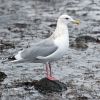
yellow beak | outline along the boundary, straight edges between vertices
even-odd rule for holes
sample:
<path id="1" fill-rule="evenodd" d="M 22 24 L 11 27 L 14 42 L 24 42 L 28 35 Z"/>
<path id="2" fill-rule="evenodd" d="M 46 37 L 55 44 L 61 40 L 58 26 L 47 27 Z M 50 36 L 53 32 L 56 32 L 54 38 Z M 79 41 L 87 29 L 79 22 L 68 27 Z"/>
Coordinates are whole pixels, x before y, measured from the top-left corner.
<path id="1" fill-rule="evenodd" d="M 80 20 L 73 20 L 72 23 L 79 25 L 80 24 Z"/>

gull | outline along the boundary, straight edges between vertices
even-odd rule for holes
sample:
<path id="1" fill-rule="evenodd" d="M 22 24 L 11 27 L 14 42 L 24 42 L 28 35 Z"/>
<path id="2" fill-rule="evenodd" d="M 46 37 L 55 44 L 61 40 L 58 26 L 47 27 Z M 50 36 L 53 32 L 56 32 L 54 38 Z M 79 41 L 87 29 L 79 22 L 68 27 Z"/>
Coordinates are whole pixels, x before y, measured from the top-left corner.
<path id="1" fill-rule="evenodd" d="M 52 62 L 60 59 L 65 55 L 68 49 L 69 45 L 69 36 L 67 24 L 73 22 L 71 23 L 78 24 L 80 23 L 79 20 L 75 20 L 71 17 L 69 15 L 63 14 L 65 15 L 62 15 L 58 18 L 56 28 L 54 32 L 50 37 L 33 44 L 31 47 L 25 49 L 20 51 L 15 55 L 11 57 L 7 58 L 10 60 L 13 60 L 10 62 L 17 63 L 22 63 L 26 62 L 35 63 L 45 63 L 46 67 L 46 77 L 50 80 L 55 80 L 57 79 L 52 76 L 51 65 Z"/>

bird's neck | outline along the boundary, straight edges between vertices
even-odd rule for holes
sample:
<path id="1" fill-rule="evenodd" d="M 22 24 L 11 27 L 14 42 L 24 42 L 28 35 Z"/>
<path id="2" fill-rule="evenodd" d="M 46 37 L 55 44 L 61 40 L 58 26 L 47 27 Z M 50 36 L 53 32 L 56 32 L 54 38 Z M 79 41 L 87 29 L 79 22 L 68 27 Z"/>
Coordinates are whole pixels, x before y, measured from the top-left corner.
<path id="1" fill-rule="evenodd" d="M 66 24 L 63 23 L 59 23 L 58 21 L 57 25 L 56 30 L 55 28 L 54 35 L 53 33 L 51 37 L 56 38 L 60 36 L 66 36 L 64 35 L 68 36 L 69 35 L 68 32 L 68 28 Z"/>

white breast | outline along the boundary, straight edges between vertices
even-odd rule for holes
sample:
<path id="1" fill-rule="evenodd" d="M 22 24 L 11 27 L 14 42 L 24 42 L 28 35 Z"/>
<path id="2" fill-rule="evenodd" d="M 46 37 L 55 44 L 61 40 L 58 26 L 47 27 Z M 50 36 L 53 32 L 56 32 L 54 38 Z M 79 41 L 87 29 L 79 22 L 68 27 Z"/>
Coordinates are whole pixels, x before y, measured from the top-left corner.
<path id="1" fill-rule="evenodd" d="M 59 59 L 60 58 L 64 55 L 65 55 L 66 51 L 67 52 L 69 45 L 69 36 L 66 35 L 68 34 L 65 34 L 59 37 L 54 40 L 55 45 L 59 46 L 58 47 L 58 49 L 55 53 L 56 56 L 55 57 Z"/>

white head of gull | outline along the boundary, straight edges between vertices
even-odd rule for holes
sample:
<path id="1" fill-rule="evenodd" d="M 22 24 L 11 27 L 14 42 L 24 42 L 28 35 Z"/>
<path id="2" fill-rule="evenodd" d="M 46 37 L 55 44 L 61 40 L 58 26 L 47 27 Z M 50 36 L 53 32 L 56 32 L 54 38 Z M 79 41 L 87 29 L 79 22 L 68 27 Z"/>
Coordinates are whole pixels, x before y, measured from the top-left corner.
<path id="1" fill-rule="evenodd" d="M 73 18 L 68 15 L 61 15 L 58 19 L 56 28 L 53 34 L 48 38 L 41 41 L 37 43 L 34 43 L 34 45 L 32 45 L 32 47 L 24 49 L 24 50 L 17 52 L 19 53 L 12 57 L 14 59 L 10 62 L 15 62 L 22 63 L 26 62 L 41 63 L 45 63 L 46 65 L 46 72 L 47 78 L 51 80 L 55 80 L 55 79 L 52 75 L 51 69 L 51 65 L 50 63 L 56 60 L 58 60 L 63 57 L 64 54 L 65 56 L 65 52 L 66 53 L 69 46 L 69 37 L 67 24 L 73 22 L 71 23 L 78 24 L 79 24 L 79 21 L 78 20 L 74 20 Z"/>

